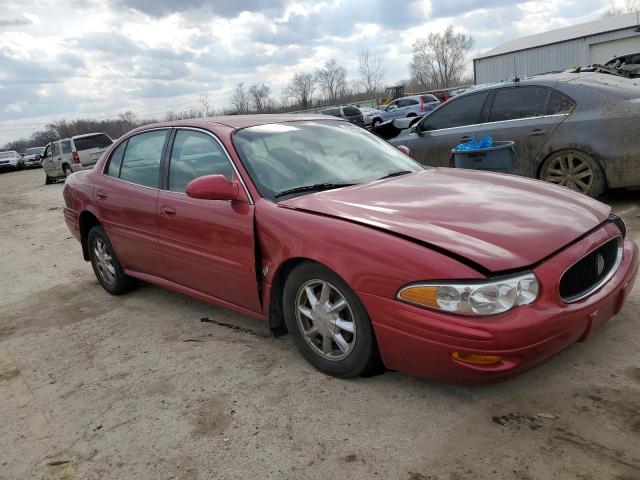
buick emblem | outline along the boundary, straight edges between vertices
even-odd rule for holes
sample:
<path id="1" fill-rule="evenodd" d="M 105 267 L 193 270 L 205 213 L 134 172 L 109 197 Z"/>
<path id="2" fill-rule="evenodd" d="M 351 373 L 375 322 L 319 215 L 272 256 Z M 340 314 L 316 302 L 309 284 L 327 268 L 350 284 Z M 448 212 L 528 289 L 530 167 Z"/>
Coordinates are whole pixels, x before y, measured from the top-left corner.
<path id="1" fill-rule="evenodd" d="M 597 268 L 597 274 L 598 276 L 602 274 L 604 270 L 605 266 L 605 261 L 602 255 L 598 254 L 596 258 Z"/>

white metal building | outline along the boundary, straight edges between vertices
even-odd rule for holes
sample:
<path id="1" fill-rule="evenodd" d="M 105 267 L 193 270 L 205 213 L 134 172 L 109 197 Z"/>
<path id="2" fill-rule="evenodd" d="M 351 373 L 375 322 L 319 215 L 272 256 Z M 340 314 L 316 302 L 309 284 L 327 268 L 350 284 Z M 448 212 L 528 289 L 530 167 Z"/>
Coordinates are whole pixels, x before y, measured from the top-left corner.
<path id="1" fill-rule="evenodd" d="M 577 66 L 584 66 L 595 63 L 604 63 L 614 56 L 640 52 L 640 25 L 637 13 L 611 17 L 521 38 L 508 42 L 486 52 L 474 59 L 474 78 L 476 84 L 502 81 L 514 78 L 515 74 L 522 76 L 561 70 Z"/>

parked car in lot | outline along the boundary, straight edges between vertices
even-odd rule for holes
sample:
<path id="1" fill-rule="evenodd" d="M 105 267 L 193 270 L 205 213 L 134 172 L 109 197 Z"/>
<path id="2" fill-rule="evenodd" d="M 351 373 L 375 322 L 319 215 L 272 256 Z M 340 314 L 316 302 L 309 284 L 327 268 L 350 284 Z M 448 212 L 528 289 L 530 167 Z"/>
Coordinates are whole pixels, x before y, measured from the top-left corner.
<path id="1" fill-rule="evenodd" d="M 21 155 L 16 151 L 4 151 L 0 153 L 0 171 L 7 170 L 14 170 L 18 169 L 23 168 L 23 161 Z"/>
<path id="2" fill-rule="evenodd" d="M 133 289 L 139 278 L 265 320 L 275 335 L 288 331 L 303 356 L 319 370 L 340 377 L 363 375 L 382 361 L 387 368 L 452 383 L 497 381 L 520 373 L 590 334 L 620 310 L 638 271 L 638 247 L 626 234 L 624 223 L 604 204 L 568 189 L 511 175 L 442 168 L 425 169 L 397 149 L 363 129 L 339 119 L 309 115 L 248 115 L 162 123 L 139 128 L 120 138 L 99 161 L 94 170 L 75 173 L 66 179 L 64 218 L 103 287 L 114 296 Z"/>
<path id="3" fill-rule="evenodd" d="M 376 108 L 366 107 L 358 107 L 362 114 L 363 118 L 363 122 L 365 126 L 369 126 L 373 123 L 373 119 L 378 113 L 379 115 L 380 110 Z"/>
<path id="4" fill-rule="evenodd" d="M 440 103 L 438 99 L 432 95 L 414 95 L 416 96 L 405 97 L 394 100 L 385 107 L 379 110 L 377 114 L 373 116 L 372 122 L 372 126 L 375 127 L 386 121 L 398 118 L 422 116 L 436 108 Z"/>
<path id="5" fill-rule="evenodd" d="M 384 131 L 381 135 L 395 145 L 406 145 L 413 153 L 413 158 L 422 164 L 432 166 L 446 166 L 450 164 L 452 148 L 471 139 L 477 140 L 487 134 L 497 141 L 515 141 L 519 163 L 514 173 L 555 183 L 594 197 L 598 196 L 608 188 L 640 187 L 640 137 L 637 133 L 637 126 L 640 119 L 640 81 L 598 73 L 561 73 L 496 84 L 466 92 L 443 104 L 420 121 L 395 121 L 394 129 L 385 124 L 378 127 Z"/>
<path id="6" fill-rule="evenodd" d="M 101 133 L 91 133 L 71 137 L 53 142 L 45 147 L 44 153 L 42 157 L 42 165 L 45 171 L 45 184 L 51 183 L 57 179 L 65 178 L 75 171 L 92 168 L 105 150 L 114 142 L 108 135 Z"/>
<path id="7" fill-rule="evenodd" d="M 326 109 L 320 110 L 318 113 L 332 116 L 345 119 L 349 122 L 362 127 L 365 125 L 362 112 L 357 107 L 350 105 L 335 107 L 331 107 Z"/>
<path id="8" fill-rule="evenodd" d="M 608 61 L 605 65 L 605 67 L 619 70 L 633 78 L 640 78 L 640 52 L 635 53 L 617 56 Z"/>
<path id="9" fill-rule="evenodd" d="M 45 147 L 33 147 L 26 149 L 22 156 L 24 165 L 27 168 L 36 168 L 41 167 L 41 158 L 44 152 Z"/>

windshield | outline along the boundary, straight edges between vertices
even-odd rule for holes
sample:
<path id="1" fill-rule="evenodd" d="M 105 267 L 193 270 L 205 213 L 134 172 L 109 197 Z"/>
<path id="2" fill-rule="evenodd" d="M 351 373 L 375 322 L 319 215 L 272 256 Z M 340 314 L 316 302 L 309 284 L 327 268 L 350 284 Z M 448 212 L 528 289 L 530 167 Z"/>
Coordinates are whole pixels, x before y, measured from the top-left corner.
<path id="1" fill-rule="evenodd" d="M 25 155 L 31 155 L 42 154 L 44 151 L 44 147 L 36 147 L 32 148 L 29 148 L 24 151 Z"/>
<path id="2" fill-rule="evenodd" d="M 242 129 L 235 133 L 233 139 L 236 148 L 255 185 L 264 197 L 274 200 L 283 192 L 301 187 L 332 184 L 339 185 L 366 183 L 397 172 L 411 172 L 424 169 L 391 145 L 357 126 L 341 121 L 299 121 L 283 123 L 261 125 Z"/>

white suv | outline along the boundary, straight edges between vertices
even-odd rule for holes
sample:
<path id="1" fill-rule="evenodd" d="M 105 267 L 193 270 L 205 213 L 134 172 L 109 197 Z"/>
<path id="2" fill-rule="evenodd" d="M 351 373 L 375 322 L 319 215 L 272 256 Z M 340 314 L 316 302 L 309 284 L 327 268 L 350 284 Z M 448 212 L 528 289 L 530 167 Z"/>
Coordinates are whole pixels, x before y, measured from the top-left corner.
<path id="1" fill-rule="evenodd" d="M 64 178 L 76 171 L 92 168 L 105 150 L 114 142 L 106 133 L 91 133 L 89 134 L 79 135 L 53 142 L 46 146 L 42 159 L 42 166 L 45 171 L 45 184 L 51 184 L 55 179 Z"/>
<path id="2" fill-rule="evenodd" d="M 23 164 L 21 155 L 16 151 L 4 151 L 0 153 L 0 171 L 9 169 L 13 170 L 17 169 L 22 168 Z"/>

